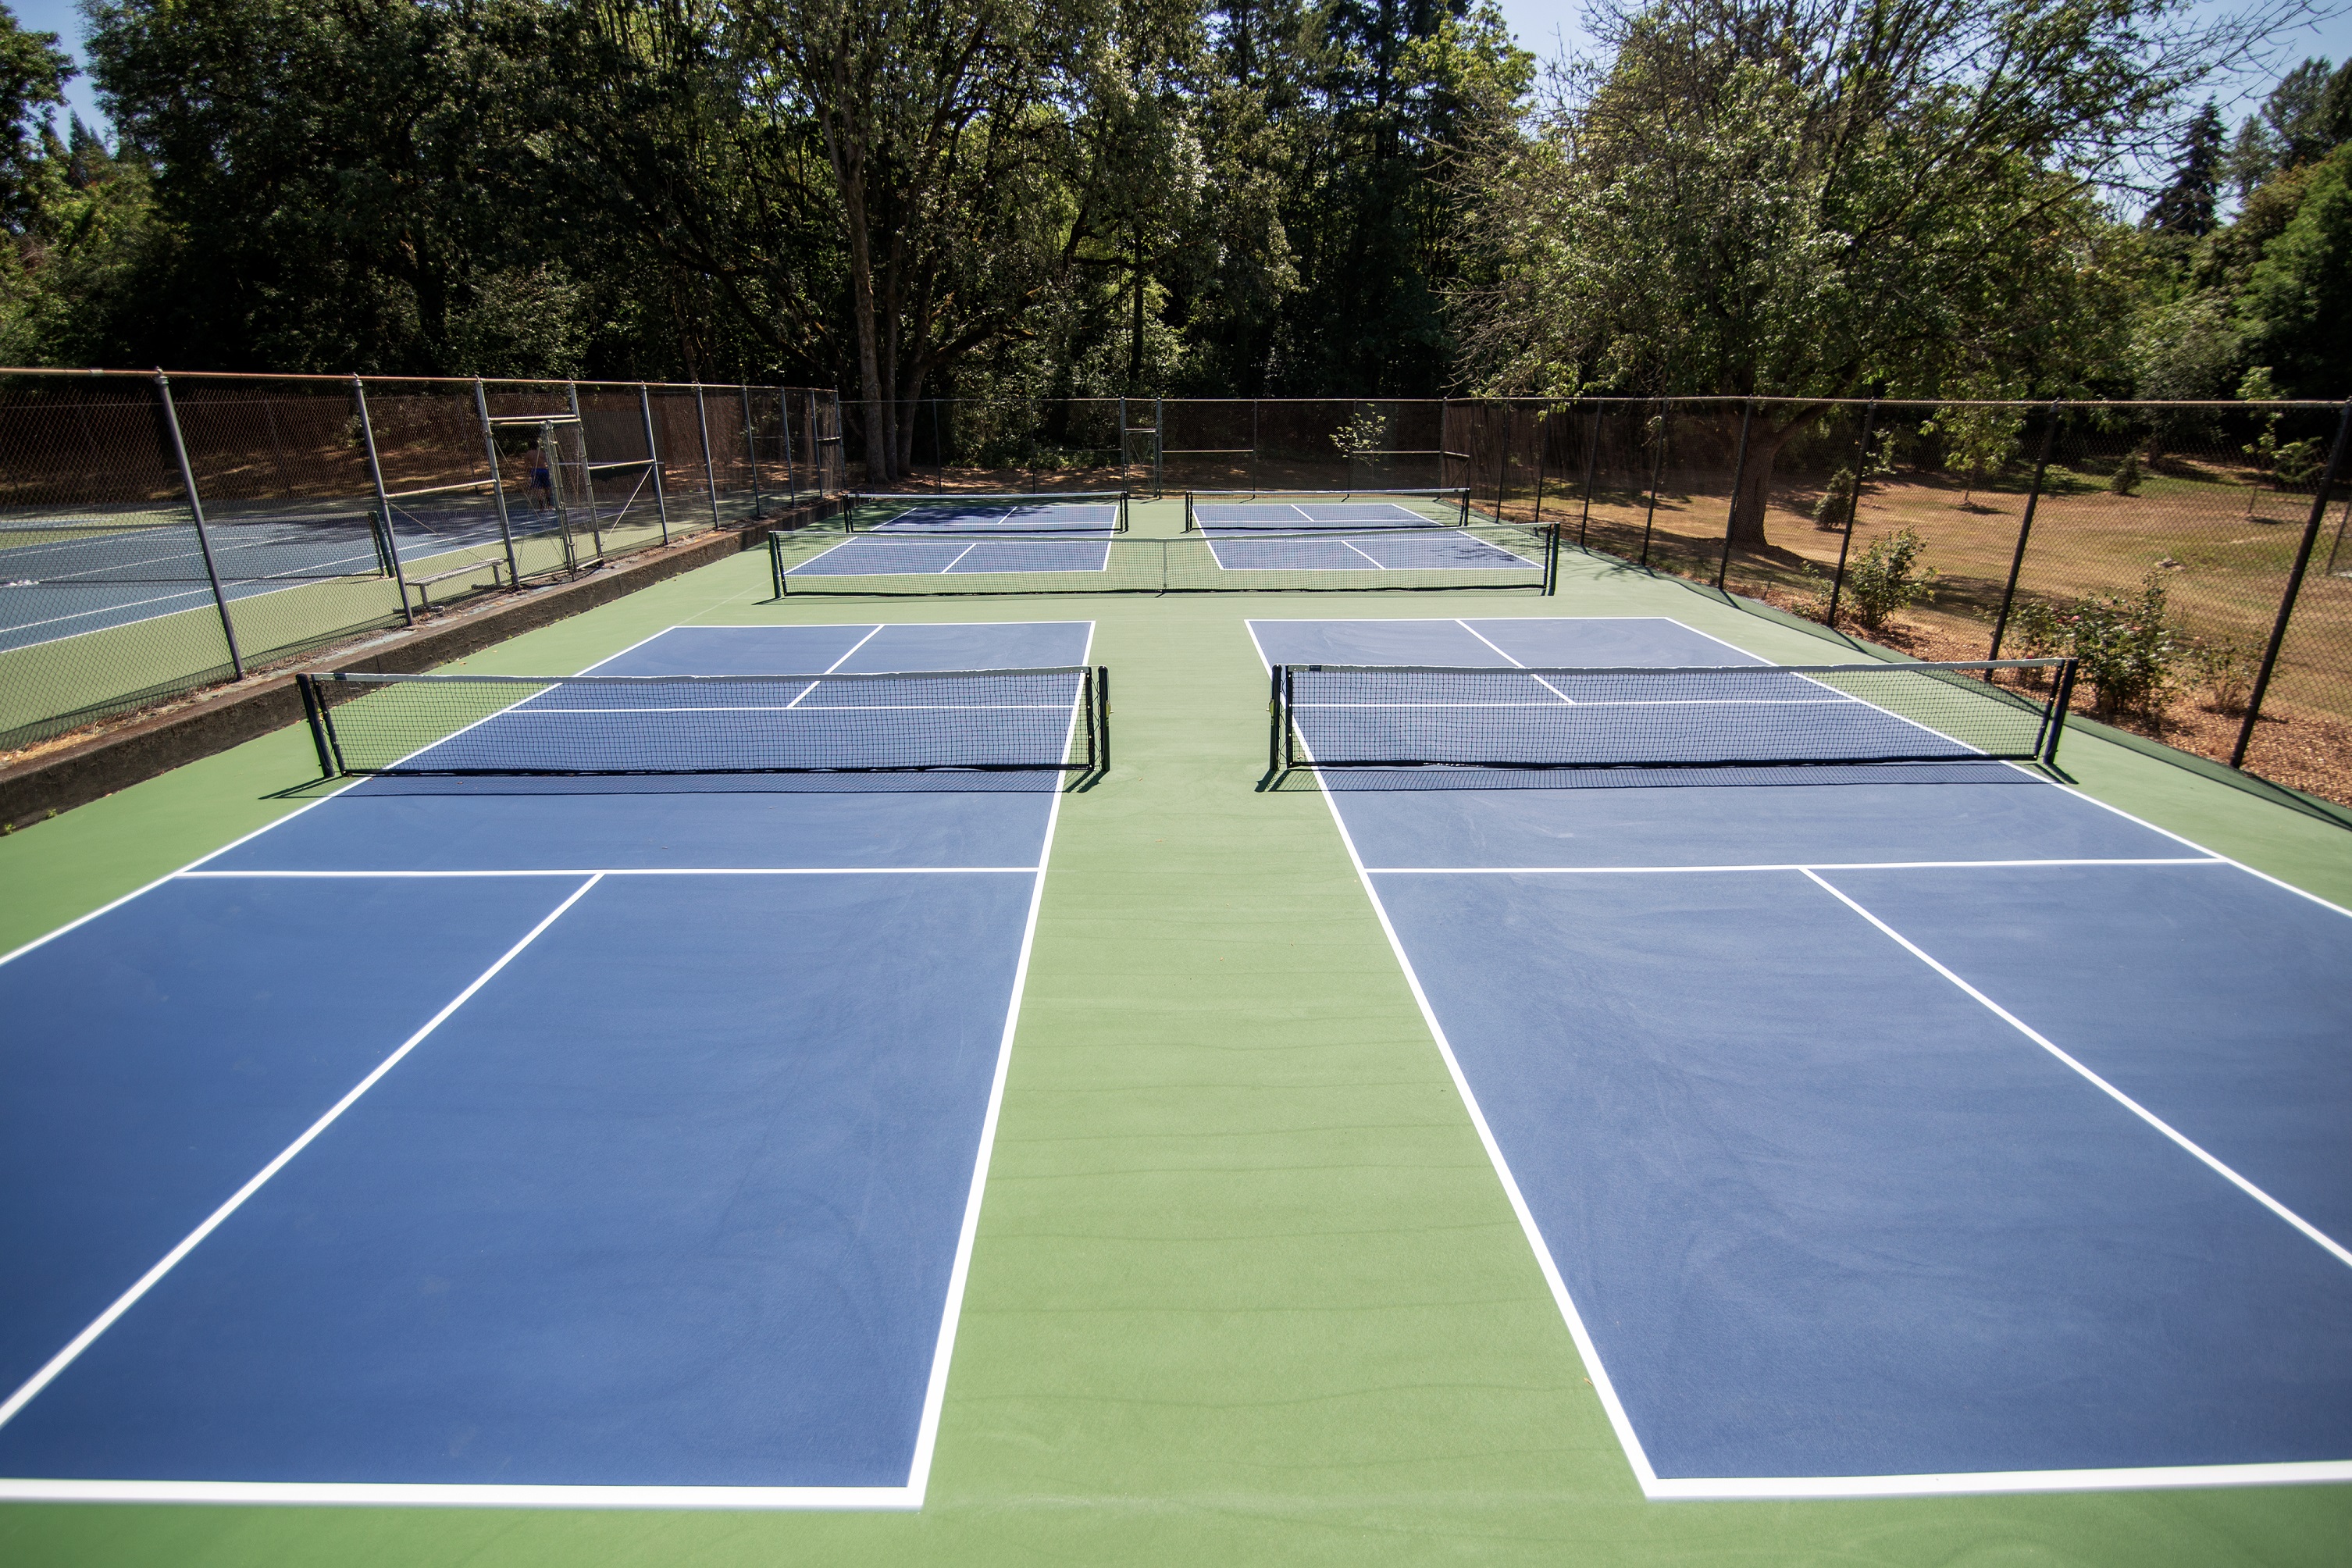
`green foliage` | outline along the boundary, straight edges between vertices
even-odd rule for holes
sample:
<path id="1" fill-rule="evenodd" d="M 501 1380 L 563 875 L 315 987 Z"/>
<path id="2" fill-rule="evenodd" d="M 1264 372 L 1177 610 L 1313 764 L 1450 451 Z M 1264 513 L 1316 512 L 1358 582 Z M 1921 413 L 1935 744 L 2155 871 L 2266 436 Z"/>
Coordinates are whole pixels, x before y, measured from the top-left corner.
<path id="1" fill-rule="evenodd" d="M 2323 459 L 2323 442 L 2315 437 L 2286 441 L 2280 440 L 2281 415 L 2274 413 L 2265 416 L 2256 438 L 2241 448 L 2270 476 L 2274 488 L 2283 489 L 2307 484 L 2317 476 Z M 2250 401 L 2266 401 L 2278 395 L 2268 366 L 2259 366 L 2249 372 L 2238 388 L 2238 397 Z"/>
<path id="2" fill-rule="evenodd" d="M 2105 718 L 2135 712 L 2154 718 L 2173 691 L 2179 667 L 2197 654 L 2172 620 L 2161 572 L 2151 571 L 2135 595 L 2095 595 L 2060 605 L 2028 600 L 2014 608 L 2010 625 L 2026 657 L 2071 657 L 2078 661 L 2078 680 L 2094 692 L 2095 711 Z"/>
<path id="3" fill-rule="evenodd" d="M 1920 426 L 1921 433 L 1940 436 L 1947 467 L 1963 475 L 1969 483 L 1961 503 L 1967 505 L 1974 490 L 2016 458 L 2026 416 L 2022 408 L 1981 403 L 1945 405 Z M 2012 389 L 1981 382 L 1966 389 L 1975 398 L 2000 398 L 2011 395 Z"/>
<path id="4" fill-rule="evenodd" d="M 2270 367 L 2277 384 L 2291 396 L 2337 398 L 2352 392 L 2352 145 L 2329 153 L 2313 171 L 2289 221 L 2252 265 L 2238 303 L 2250 353 Z"/>
<path id="5" fill-rule="evenodd" d="M 1853 468 L 1842 464 L 1830 476 L 1822 494 L 1813 507 L 1811 515 L 1817 529 L 1832 531 L 1843 531 L 1852 514 L 1856 497 L 1857 480 Z"/>
<path id="6" fill-rule="evenodd" d="M 1914 528 L 1909 527 L 1874 541 L 1848 566 L 1842 595 L 1864 629 L 1876 633 L 1895 612 L 1932 598 L 1937 570 L 1921 563 L 1926 544 Z"/>
<path id="7" fill-rule="evenodd" d="M 37 220 L 47 193 L 42 187 L 54 178 L 53 163 L 57 139 L 48 111 L 64 101 L 62 85 L 76 73 L 69 58 L 58 47 L 58 34 L 24 31 L 8 7 L 0 5 L 0 226 L 19 234 Z"/>
<path id="8" fill-rule="evenodd" d="M 1336 447 L 1353 459 L 1361 459 L 1386 449 L 1390 440 L 1390 420 L 1377 409 L 1368 409 L 1359 414 L 1331 437 Z"/>
<path id="9" fill-rule="evenodd" d="M 2135 448 L 2126 451 L 2106 480 L 2106 489 L 2116 495 L 2128 497 L 2137 494 L 2146 477 L 2138 451 Z"/>
<path id="10" fill-rule="evenodd" d="M 2198 642 L 2188 648 L 2188 660 L 2198 682 L 2206 691 L 2210 708 L 2226 716 L 2242 716 L 2247 707 L 2259 661 L 2253 650 L 2236 641 L 2223 639 Z"/>

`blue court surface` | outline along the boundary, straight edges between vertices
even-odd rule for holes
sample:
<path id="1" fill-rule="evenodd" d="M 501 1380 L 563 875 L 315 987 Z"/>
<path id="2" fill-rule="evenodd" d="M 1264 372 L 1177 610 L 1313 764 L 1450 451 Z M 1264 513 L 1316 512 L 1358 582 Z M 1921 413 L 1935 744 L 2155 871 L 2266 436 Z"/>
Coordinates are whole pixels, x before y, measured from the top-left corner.
<path id="1" fill-rule="evenodd" d="M 1475 771 L 1324 774 L 1328 802 L 1643 1486 L 1651 1497 L 1791 1497 L 2352 1479 L 2352 916 L 2016 766 L 1986 763 L 1575 777 Z M 1260 656 L 1273 662 L 1560 667 L 1723 665 L 1763 662 L 1668 619 L 1256 620 Z"/>
<path id="2" fill-rule="evenodd" d="M 0 531 L 0 650 L 20 648 L 91 631 L 213 605 L 214 598 L 194 529 L 184 520 L 152 526 L 100 521 L 76 537 L 52 538 L 42 529 L 26 531 L 42 542 L 11 545 Z M 210 543 L 225 596 L 235 601 L 299 587 L 310 582 L 377 574 L 381 564 L 364 512 L 299 517 L 271 515 L 257 521 L 226 516 L 211 521 Z M 410 515 L 396 515 L 393 535 L 404 564 L 436 560 L 464 549 L 504 558 L 498 521 L 471 509 L 427 525 Z M 518 539 L 550 531 L 554 521 L 517 508 L 510 525 Z"/>
<path id="3" fill-rule="evenodd" d="M 887 537 L 890 531 L 857 534 L 788 569 L 785 575 L 923 575 L 954 574 L 1101 572 L 1106 569 L 1111 547 L 1108 524 L 1096 528 L 1088 538 L 942 538 L 936 528 Z"/>
<path id="4" fill-rule="evenodd" d="M 1433 501 L 1425 512 L 1400 500 L 1368 499 L 1355 501 L 1289 502 L 1263 500 L 1248 501 L 1195 501 L 1192 517 L 1202 532 L 1235 532 L 1337 531 L 1370 533 L 1391 529 L 1413 530 L 1453 525 L 1459 516 L 1458 506 Z"/>
<path id="5" fill-rule="evenodd" d="M 1046 532 L 1092 537 L 1114 532 L 1119 517 L 1117 501 L 1076 500 L 1061 501 L 1031 498 L 1012 505 L 998 498 L 974 497 L 964 502 L 950 496 L 864 497 L 852 503 L 860 509 L 887 510 L 895 500 L 904 507 L 897 514 L 858 523 L 861 530 L 880 532 L 959 532 L 985 534 L 992 531 Z"/>
<path id="6" fill-rule="evenodd" d="M 1525 569 L 1540 572 L 1540 562 L 1457 529 L 1437 527 L 1419 519 L 1417 532 L 1397 531 L 1357 536 L 1333 535 L 1261 537 L 1231 537 L 1203 526 L 1213 555 L 1222 569 L 1239 571 L 1393 571 Z"/>
<path id="7" fill-rule="evenodd" d="M 1037 774 L 549 779 L 383 777 L 354 785 L 0 962 L 2 1184 L 27 1199 L 1 1211 L 0 1497 L 750 1507 L 915 1507 L 921 1501 L 1061 779 Z M 1027 668 L 1082 661 L 1092 627 L 1072 623 L 674 628 L 597 667 L 609 676 Z"/>

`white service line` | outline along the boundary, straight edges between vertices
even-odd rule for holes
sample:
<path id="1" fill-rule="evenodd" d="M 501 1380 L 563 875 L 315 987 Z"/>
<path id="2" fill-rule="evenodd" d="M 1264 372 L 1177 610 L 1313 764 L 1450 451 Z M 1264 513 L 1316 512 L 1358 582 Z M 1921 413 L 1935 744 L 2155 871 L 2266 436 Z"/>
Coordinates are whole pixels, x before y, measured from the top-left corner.
<path id="1" fill-rule="evenodd" d="M 517 957 L 602 879 L 590 877 L 298 1137 L 193 1230 L 0 1405 L 0 1426 L 4 1426 L 173 1268 L 452 1015 Z"/>
<path id="2" fill-rule="evenodd" d="M 976 540 L 941 567 L 938 574 L 944 574 L 952 571 L 953 567 L 973 550 L 977 548 L 980 542 Z"/>
<path id="3" fill-rule="evenodd" d="M 1392 867 L 1367 868 L 1374 875 L 1668 875 L 1706 873 L 1785 872 L 2132 866 L 2227 866 L 2231 863 L 2215 856 L 2189 858 L 2105 858 L 1898 861 L 1882 862 L 1711 864 L 1647 866 Z"/>
<path id="4" fill-rule="evenodd" d="M 2275 1199 L 1990 997 L 1816 872 L 1808 868 L 1803 874 L 1958 988 L 2181 1148 L 2305 1235 L 2347 1266 L 2352 1266 L 2352 1252 Z"/>
<path id="5" fill-rule="evenodd" d="M 839 670 L 842 664 L 845 662 L 883 629 L 883 623 L 876 623 L 862 637 L 823 672 L 829 674 Z M 787 710 L 796 707 L 808 695 L 817 689 L 819 682 L 813 681 L 786 706 Z"/>
<path id="6" fill-rule="evenodd" d="M 1480 633 L 1465 619 L 1456 617 L 1454 623 L 1492 649 L 1513 666 L 1527 668 L 1523 662 L 1511 656 Z M 1576 705 L 1575 700 L 1540 676 L 1536 676 L 1537 683 L 1558 697 L 1561 702 L 1572 706 Z"/>
<path id="7" fill-rule="evenodd" d="M 173 874 L 179 879 L 422 879 L 545 877 L 567 878 L 584 877 L 960 875 L 1035 875 L 1042 868 L 1034 866 L 917 867 L 877 866 L 826 868 L 638 868 L 392 869 L 264 869 L 187 870 Z"/>
<path id="8" fill-rule="evenodd" d="M 1342 538 L 1339 542 L 1345 547 L 1362 556 L 1372 564 L 1375 569 L 1384 571 L 1388 569 L 1384 564 L 1359 547 L 1353 541 Z"/>

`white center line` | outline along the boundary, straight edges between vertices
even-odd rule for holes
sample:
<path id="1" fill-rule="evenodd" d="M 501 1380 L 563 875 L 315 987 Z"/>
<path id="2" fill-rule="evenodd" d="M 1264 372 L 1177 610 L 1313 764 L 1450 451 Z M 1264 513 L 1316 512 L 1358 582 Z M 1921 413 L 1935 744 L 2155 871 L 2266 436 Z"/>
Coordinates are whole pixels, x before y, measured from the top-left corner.
<path id="1" fill-rule="evenodd" d="M 1475 629 L 1466 620 L 1457 618 L 1454 623 L 1512 665 L 1523 668 L 1527 667 Z M 1538 675 L 1537 683 L 1558 697 L 1564 703 L 1575 706 L 1575 700 Z"/>
<path id="2" fill-rule="evenodd" d="M 452 1015 L 517 957 L 602 879 L 592 876 L 537 924 L 208 1216 L 0 1405 L 0 1426 L 4 1426 L 175 1266 Z"/>

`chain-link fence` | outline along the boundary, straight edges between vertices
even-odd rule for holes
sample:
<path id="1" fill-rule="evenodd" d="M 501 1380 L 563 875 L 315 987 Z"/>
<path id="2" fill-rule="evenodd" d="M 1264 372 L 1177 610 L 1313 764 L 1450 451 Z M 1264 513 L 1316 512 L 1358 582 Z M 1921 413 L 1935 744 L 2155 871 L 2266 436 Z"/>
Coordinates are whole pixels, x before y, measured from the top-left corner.
<path id="1" fill-rule="evenodd" d="M 0 752 L 14 751 L 373 628 L 404 625 L 461 595 L 585 571 L 613 557 L 842 489 L 839 407 L 831 391 L 806 388 L 0 371 Z"/>
<path id="2" fill-rule="evenodd" d="M 2339 802 L 2352 803 L 2352 586 L 2343 405 L 2315 404 L 2032 404 L 1592 399 L 1563 404 L 1456 404 L 1453 411 L 1478 506 L 1511 519 L 1562 525 L 1565 539 L 1635 564 L 1711 583 L 1925 658 L 2067 653 L 2083 661 L 2079 707 L 2099 718 Z"/>

